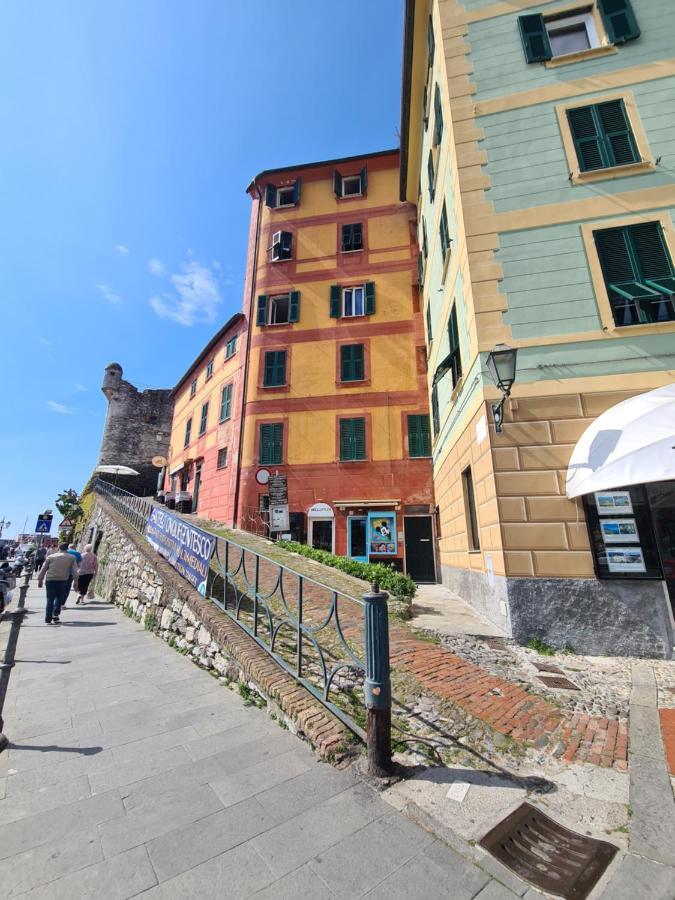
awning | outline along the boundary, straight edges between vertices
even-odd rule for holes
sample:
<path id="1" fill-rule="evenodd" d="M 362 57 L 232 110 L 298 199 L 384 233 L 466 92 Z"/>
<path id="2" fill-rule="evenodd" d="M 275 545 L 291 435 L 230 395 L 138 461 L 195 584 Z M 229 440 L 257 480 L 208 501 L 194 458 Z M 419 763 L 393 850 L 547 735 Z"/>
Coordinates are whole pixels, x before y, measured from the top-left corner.
<path id="1" fill-rule="evenodd" d="M 401 503 L 400 499 L 380 499 L 372 500 L 357 499 L 353 500 L 335 501 L 332 504 L 339 509 L 360 507 L 367 508 L 374 508 L 376 509 L 382 507 L 397 506 Z"/>
<path id="2" fill-rule="evenodd" d="M 675 479 L 675 384 L 671 384 L 623 401 L 600 415 L 585 431 L 574 448 L 567 470 L 567 496 L 571 498 L 596 491 L 638 484 Z"/>
<path id="3" fill-rule="evenodd" d="M 184 466 L 184 462 L 182 461 L 170 467 L 168 475 L 169 474 L 171 476 L 182 470 Z"/>

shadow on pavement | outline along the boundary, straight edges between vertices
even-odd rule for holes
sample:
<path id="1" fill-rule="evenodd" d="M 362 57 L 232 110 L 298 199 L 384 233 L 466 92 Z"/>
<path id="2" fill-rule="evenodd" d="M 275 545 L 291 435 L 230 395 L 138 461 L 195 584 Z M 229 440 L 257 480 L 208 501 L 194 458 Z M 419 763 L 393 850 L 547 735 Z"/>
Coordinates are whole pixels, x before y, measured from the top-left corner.
<path id="1" fill-rule="evenodd" d="M 87 747 L 65 747 L 57 745 L 37 745 L 17 744 L 10 741 L 9 748 L 15 751 L 27 750 L 25 751 L 35 751 L 43 753 L 52 752 L 68 752 L 77 753 L 85 756 L 94 755 L 104 750 L 101 746 Z"/>

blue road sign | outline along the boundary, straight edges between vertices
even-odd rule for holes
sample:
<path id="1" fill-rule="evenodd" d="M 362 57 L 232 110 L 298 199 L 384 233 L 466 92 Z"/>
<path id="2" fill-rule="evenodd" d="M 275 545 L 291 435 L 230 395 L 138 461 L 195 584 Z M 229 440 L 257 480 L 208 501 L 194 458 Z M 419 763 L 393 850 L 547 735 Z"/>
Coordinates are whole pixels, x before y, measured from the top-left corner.
<path id="1" fill-rule="evenodd" d="M 52 519 L 39 516 L 37 522 L 35 529 L 35 533 L 40 534 L 49 534 L 51 529 Z"/>

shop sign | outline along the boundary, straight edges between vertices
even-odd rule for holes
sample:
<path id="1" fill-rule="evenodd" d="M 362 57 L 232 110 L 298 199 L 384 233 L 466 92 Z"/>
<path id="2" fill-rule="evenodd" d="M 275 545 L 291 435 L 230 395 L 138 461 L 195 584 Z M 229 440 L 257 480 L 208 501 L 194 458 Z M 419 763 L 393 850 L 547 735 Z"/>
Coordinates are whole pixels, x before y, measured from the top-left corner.
<path id="1" fill-rule="evenodd" d="M 281 504 L 279 505 L 271 505 L 269 510 L 270 518 L 270 531 L 275 532 L 286 531 L 290 528 L 289 515 L 289 508 L 288 504 Z"/>
<path id="2" fill-rule="evenodd" d="M 332 507 L 328 504 L 323 502 L 319 502 L 314 504 L 308 509 L 307 514 L 308 518 L 334 518 L 334 513 Z"/>
<path id="3" fill-rule="evenodd" d="M 210 564 L 216 545 L 216 537 L 188 523 L 160 507 L 154 507 L 146 525 L 145 532 L 146 539 L 156 551 L 174 567 L 176 571 L 198 590 L 201 595 L 205 596 Z"/>
<path id="4" fill-rule="evenodd" d="M 391 512 L 369 512 L 368 517 L 368 533 L 369 555 L 396 555 L 397 547 L 396 514 Z"/>

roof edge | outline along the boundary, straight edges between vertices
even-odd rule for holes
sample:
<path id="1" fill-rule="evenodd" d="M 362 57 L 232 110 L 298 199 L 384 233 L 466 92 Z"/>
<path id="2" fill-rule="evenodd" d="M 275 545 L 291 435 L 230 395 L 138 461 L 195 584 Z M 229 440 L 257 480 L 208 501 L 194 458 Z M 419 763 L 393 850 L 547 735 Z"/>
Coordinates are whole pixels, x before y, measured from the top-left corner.
<path id="1" fill-rule="evenodd" d="M 412 72 L 413 43 L 414 35 L 415 0 L 406 0 L 405 8 L 402 67 L 402 86 L 400 132 L 400 168 L 399 195 L 401 202 L 407 199 L 408 155 L 409 131 L 410 123 L 410 107 Z"/>
<path id="2" fill-rule="evenodd" d="M 359 154 L 346 157 L 293 165 L 264 170 L 257 174 L 251 181 L 246 190 L 247 193 L 251 191 L 257 181 L 270 175 L 302 169 L 307 169 L 316 168 L 328 165 L 335 165 L 370 158 L 392 155 L 400 153 L 400 148 L 394 148 L 385 150 Z"/>
<path id="3" fill-rule="evenodd" d="M 169 393 L 169 397 L 173 398 L 178 390 L 204 358 L 208 355 L 210 351 L 227 332 L 235 325 L 245 319 L 244 313 L 239 312 L 234 314 L 216 334 L 210 340 Z"/>

